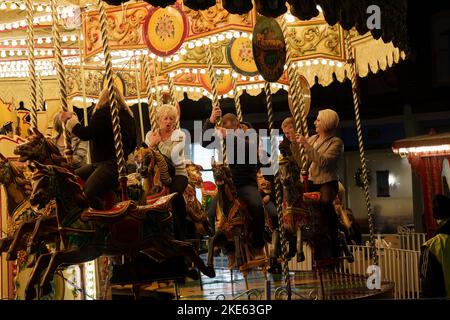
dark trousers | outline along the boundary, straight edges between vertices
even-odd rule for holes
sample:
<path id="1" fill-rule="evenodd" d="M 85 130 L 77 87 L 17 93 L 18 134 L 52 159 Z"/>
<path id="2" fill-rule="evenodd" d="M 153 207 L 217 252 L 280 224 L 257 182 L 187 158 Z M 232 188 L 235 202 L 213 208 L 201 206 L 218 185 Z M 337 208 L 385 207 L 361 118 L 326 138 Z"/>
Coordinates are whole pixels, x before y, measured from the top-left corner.
<path id="1" fill-rule="evenodd" d="M 188 184 L 188 177 L 180 175 L 173 176 L 172 182 L 169 187 L 171 193 L 176 192 L 178 193 L 172 200 L 172 212 L 174 219 L 174 235 L 177 240 L 184 240 L 186 232 L 186 204 L 184 199 L 183 194 Z"/>
<path id="2" fill-rule="evenodd" d="M 333 202 L 335 199 L 338 192 L 338 181 L 334 180 L 323 184 L 310 184 L 310 191 L 315 192 L 320 191 L 321 195 L 321 214 L 319 220 L 319 226 L 323 229 L 318 234 L 325 234 L 325 236 L 321 236 L 315 239 L 315 253 L 316 259 L 335 258 L 339 257 L 338 227 L 339 223 L 337 215 L 334 208 Z"/>
<path id="3" fill-rule="evenodd" d="M 252 233 L 252 244 L 254 248 L 260 248 L 264 247 L 265 243 L 264 238 L 264 223 L 265 225 L 264 209 L 261 196 L 256 184 L 254 185 L 249 185 L 241 186 L 237 187 L 237 194 L 239 198 L 243 200 L 247 207 L 247 210 L 251 217 L 250 225 Z"/>
<path id="4" fill-rule="evenodd" d="M 98 210 L 105 210 L 105 205 L 104 198 L 105 194 L 114 190 L 118 185 L 118 175 L 116 162 L 112 160 L 113 161 L 108 161 L 90 164 L 85 165 L 75 171 L 75 174 L 85 181 L 84 187 L 84 191 L 89 201 L 91 207 Z"/>

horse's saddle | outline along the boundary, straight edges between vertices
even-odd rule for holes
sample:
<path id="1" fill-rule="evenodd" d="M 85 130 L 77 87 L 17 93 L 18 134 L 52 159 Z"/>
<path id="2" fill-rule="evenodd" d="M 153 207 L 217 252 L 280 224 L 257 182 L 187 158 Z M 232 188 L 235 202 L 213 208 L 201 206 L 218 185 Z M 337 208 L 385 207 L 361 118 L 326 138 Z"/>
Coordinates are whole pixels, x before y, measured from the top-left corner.
<path id="1" fill-rule="evenodd" d="M 138 206 L 135 202 L 130 200 L 118 203 L 114 205 L 111 209 L 102 211 L 103 210 L 97 210 L 90 208 L 84 211 L 80 217 L 84 220 L 94 221 L 109 222 L 113 222 L 118 220 L 126 216 L 130 216 L 140 220 L 144 220 L 149 212 L 168 212 L 172 198 L 177 194 L 173 193 L 154 200 L 151 204 L 146 205 L 142 206 Z"/>
<path id="2" fill-rule="evenodd" d="M 303 193 L 303 198 L 304 202 L 308 204 L 315 205 L 319 204 L 321 199 L 321 193 L 319 192 L 307 192 Z"/>
<path id="3" fill-rule="evenodd" d="M 120 217 L 129 209 L 132 204 L 132 200 L 127 200 L 129 201 L 125 201 L 117 203 L 110 209 L 106 210 L 98 210 L 91 208 L 90 208 L 86 210 L 82 213 L 82 219 L 92 220 L 115 219 L 119 218 Z M 134 202 L 133 205 L 135 205 Z"/>
<path id="4" fill-rule="evenodd" d="M 170 195 L 170 191 L 168 187 L 164 187 L 160 192 L 153 194 L 149 195 L 146 197 L 146 201 L 147 205 L 151 205 L 156 202 L 160 199 Z"/>

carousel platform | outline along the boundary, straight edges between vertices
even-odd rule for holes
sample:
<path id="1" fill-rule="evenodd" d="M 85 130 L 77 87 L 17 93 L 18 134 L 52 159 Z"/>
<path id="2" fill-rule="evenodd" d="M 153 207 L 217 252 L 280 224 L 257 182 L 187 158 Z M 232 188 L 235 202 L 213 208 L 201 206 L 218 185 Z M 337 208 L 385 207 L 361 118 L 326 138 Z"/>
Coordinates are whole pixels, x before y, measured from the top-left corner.
<path id="1" fill-rule="evenodd" d="M 199 280 L 194 281 L 189 279 L 182 283 L 175 285 L 173 281 L 152 284 L 141 288 L 141 299 L 168 299 L 191 300 L 287 300 L 287 295 L 282 276 L 277 274 L 267 274 L 267 281 L 262 271 L 253 271 L 248 274 L 249 291 L 246 288 L 245 281 L 241 273 L 237 270 L 218 268 L 216 272 L 216 277 L 211 279 L 204 276 Z M 377 290 L 371 290 L 367 288 L 365 276 L 331 272 L 322 272 L 322 284 L 317 273 L 310 271 L 295 271 L 291 273 L 292 300 L 344 300 L 367 299 L 393 299 L 394 282 L 382 282 L 381 289 Z M 131 286 L 112 286 L 113 299 L 133 299 Z"/>

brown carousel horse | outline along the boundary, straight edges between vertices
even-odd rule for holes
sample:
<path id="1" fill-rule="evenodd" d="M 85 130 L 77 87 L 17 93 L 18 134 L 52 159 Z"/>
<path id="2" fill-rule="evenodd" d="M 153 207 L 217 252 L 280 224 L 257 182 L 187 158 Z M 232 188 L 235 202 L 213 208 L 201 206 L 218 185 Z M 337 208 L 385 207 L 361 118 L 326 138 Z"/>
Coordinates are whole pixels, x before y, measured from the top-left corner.
<path id="1" fill-rule="evenodd" d="M 0 253 L 9 249 L 13 241 L 13 236 L 19 228 L 22 222 L 29 221 L 37 217 L 38 215 L 31 207 L 29 200 L 29 196 L 31 192 L 31 185 L 24 172 L 24 168 L 21 168 L 19 164 L 9 160 L 0 153 L 0 184 L 4 186 L 6 192 L 7 202 L 7 209 L 10 216 L 10 222 L 8 227 L 7 236 L 4 238 L 0 239 Z M 27 249 L 22 247 L 19 249 Z"/>
<path id="2" fill-rule="evenodd" d="M 314 259 L 328 259 L 329 255 L 327 253 L 329 248 L 324 248 L 324 244 L 328 247 L 334 241 L 339 241 L 339 246 L 344 255 L 344 258 L 353 263 L 353 259 L 342 232 L 338 231 L 339 239 L 329 239 L 330 235 L 321 213 L 320 192 L 305 192 L 306 186 L 301 182 L 299 169 L 296 164 L 291 161 L 286 157 L 280 156 L 279 161 L 279 168 L 280 180 L 283 187 L 283 225 L 291 244 L 292 240 L 296 239 L 296 245 L 297 261 L 300 262 L 305 259 L 303 251 L 303 241 L 307 241 L 311 245 L 314 250 Z M 288 258 L 290 259 L 295 253 L 290 244 Z"/>
<path id="3" fill-rule="evenodd" d="M 213 255 L 216 247 L 224 247 L 227 251 L 229 262 L 229 268 L 232 269 L 236 267 L 243 273 L 247 289 L 248 289 L 247 274 L 250 269 L 257 267 L 261 267 L 266 276 L 267 264 L 266 259 L 254 259 L 253 249 L 250 244 L 251 243 L 250 232 L 251 219 L 244 202 L 239 200 L 229 167 L 221 164 L 212 163 L 212 168 L 217 189 L 216 222 L 215 235 L 210 239 L 208 251 L 207 265 L 212 267 L 214 263 Z"/>
<path id="4" fill-rule="evenodd" d="M 174 169 L 161 153 L 150 148 L 139 148 L 134 155 L 138 173 L 141 175 L 143 182 L 144 195 L 148 204 L 152 203 L 156 199 L 161 196 L 169 194 L 169 190 L 168 186 L 171 182 L 170 173 L 174 173 Z M 189 162 L 186 166 L 188 174 L 188 184 L 183 195 L 186 203 L 186 211 L 188 220 L 192 225 L 193 232 L 187 234 L 192 238 L 199 238 L 212 235 L 211 227 L 207 218 L 207 214 L 202 205 L 196 197 L 196 188 L 201 188 L 203 183 L 200 171 L 202 167 Z"/>
<path id="5" fill-rule="evenodd" d="M 47 166 L 34 162 L 29 167 L 33 173 L 32 180 L 33 189 L 30 199 L 30 203 L 39 209 L 43 208 L 52 200 L 56 200 L 56 213 L 61 238 L 65 248 L 48 254 L 41 255 L 36 263 L 25 292 L 27 300 L 33 298 L 35 293 L 34 287 L 38 283 L 43 271 L 45 272 L 40 284 L 42 288 L 47 288 L 50 280 L 57 268 L 61 265 L 79 264 L 93 260 L 102 255 L 133 257 L 142 253 L 156 261 L 162 261 L 172 257 L 185 256 L 190 258 L 198 269 L 204 274 L 210 277 L 215 277 L 214 269 L 205 265 L 191 244 L 187 242 L 173 240 L 172 221 L 172 216 L 169 210 L 170 201 L 174 194 L 160 198 L 150 205 L 142 206 L 137 206 L 134 201 L 128 201 L 117 203 L 110 211 L 97 211 L 89 208 L 87 199 L 77 181 L 75 176 L 66 169 L 55 166 Z"/>
<path id="6" fill-rule="evenodd" d="M 72 170 L 71 166 L 67 161 L 65 157 L 61 155 L 58 148 L 51 139 L 46 137 L 37 129 L 29 129 L 28 141 L 19 145 L 14 149 L 14 153 L 19 156 L 19 161 L 23 162 L 28 161 L 35 161 L 47 165 L 53 165 Z M 48 236 L 57 231 L 57 225 L 56 216 L 50 210 L 46 210 L 45 214 L 40 215 L 38 219 L 33 219 L 22 225 L 15 236 L 8 252 L 8 260 L 15 260 L 17 251 L 24 246 L 24 234 L 32 230 L 27 249 L 28 253 L 32 253 L 36 248 L 37 241 L 34 240 L 38 235 L 43 236 Z M 111 208 L 116 202 L 116 197 L 113 191 L 105 195 L 106 208 Z M 81 178 L 77 177 L 78 181 L 82 186 L 84 183 Z M 129 179 L 129 185 L 134 181 L 134 179 Z M 135 193 L 139 195 L 140 191 Z M 140 199 L 133 199 L 137 201 Z"/>

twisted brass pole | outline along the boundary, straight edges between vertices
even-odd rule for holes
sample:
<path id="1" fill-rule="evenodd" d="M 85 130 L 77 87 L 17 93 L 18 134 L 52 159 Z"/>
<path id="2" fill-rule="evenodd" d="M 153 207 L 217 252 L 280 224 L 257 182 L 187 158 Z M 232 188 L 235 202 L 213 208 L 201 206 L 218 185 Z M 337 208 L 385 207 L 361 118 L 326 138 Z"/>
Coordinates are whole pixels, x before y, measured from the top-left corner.
<path id="1" fill-rule="evenodd" d="M 128 199 L 127 192 L 127 185 L 126 162 L 124 155 L 120 123 L 119 114 L 119 107 L 116 99 L 116 95 L 114 87 L 112 62 L 108 41 L 106 15 L 104 4 L 102 0 L 98 0 L 99 14 L 100 28 L 103 47 L 103 51 L 105 58 L 105 67 L 107 84 L 109 95 L 109 99 L 113 130 L 115 144 L 117 167 L 118 165 L 119 179 L 122 190 L 122 201 L 127 200 Z"/>
<path id="2" fill-rule="evenodd" d="M 175 91 L 173 79 L 170 74 L 170 71 L 167 75 L 168 81 L 169 90 L 170 100 L 170 104 L 175 107 L 176 107 L 177 101 L 175 94 Z M 176 122 L 176 128 L 179 128 L 180 126 L 179 115 Z"/>
<path id="3" fill-rule="evenodd" d="M 43 89 L 43 85 L 42 78 L 39 74 L 38 78 L 38 82 L 37 80 L 39 90 L 38 91 L 39 95 L 38 104 L 39 108 L 43 108 L 41 109 L 44 110 L 44 102 Z"/>
<path id="4" fill-rule="evenodd" d="M 152 130 L 156 128 L 157 127 L 156 120 L 156 108 L 152 105 L 154 100 L 154 96 L 151 90 L 151 78 L 149 64 L 148 59 L 148 55 L 146 58 L 144 55 L 143 60 L 143 65 L 145 78 L 146 86 L 146 91 L 148 100 L 149 116 L 150 116 L 151 128 Z"/>
<path id="5" fill-rule="evenodd" d="M 354 107 L 359 150 L 363 177 L 365 199 L 368 217 L 370 236 L 370 246 L 371 244 L 370 253 L 373 264 L 378 265 L 378 258 L 375 243 L 375 232 L 374 219 L 372 211 L 370 194 L 368 180 L 368 173 L 366 160 L 364 143 L 362 133 L 362 128 L 359 110 L 359 100 L 358 96 L 359 90 L 354 54 L 350 37 L 350 32 L 345 31 L 345 40 L 348 63 L 350 70 L 350 78 L 352 86 L 352 90 Z"/>
<path id="6" fill-rule="evenodd" d="M 56 0 L 51 0 L 52 24 L 52 32 L 54 45 L 55 55 L 54 63 L 57 71 L 57 78 L 59 89 L 61 107 L 64 112 L 68 111 L 68 105 L 66 79 L 65 69 L 63 63 L 62 56 L 61 43 L 61 39 L 58 22 L 57 8 L 56 4 Z M 65 149 L 64 151 L 67 161 L 72 164 L 72 157 L 73 153 L 71 143 L 71 137 L 70 133 L 66 129 L 65 124 L 63 124 L 63 133 L 65 144 Z"/>
<path id="7" fill-rule="evenodd" d="M 232 78 L 232 83 L 234 94 L 234 99 L 237 116 L 239 121 L 241 122 L 243 121 L 243 117 L 241 105 L 240 100 L 240 95 L 238 91 L 237 84 L 237 80 L 232 73 L 231 80 Z"/>
<path id="8" fill-rule="evenodd" d="M 157 129 L 159 126 L 158 119 L 156 119 L 156 108 L 160 106 L 161 106 L 161 97 L 159 88 L 158 73 L 156 61 L 153 58 L 153 73 L 155 84 L 156 92 L 155 90 L 155 95 L 157 103 L 157 105 L 154 109 L 155 123 L 156 124 L 154 128 Z"/>
<path id="9" fill-rule="evenodd" d="M 212 49 L 210 45 L 209 46 L 205 46 L 206 54 L 207 55 L 208 73 L 210 79 L 211 87 L 212 99 L 212 103 L 213 111 L 215 107 L 220 108 L 219 98 L 218 97 L 217 82 L 216 75 L 214 69 L 213 62 Z M 223 163 L 227 163 L 226 146 L 225 142 L 222 139 L 221 144 L 221 148 Z M 221 126 L 221 119 L 219 119 L 219 120 L 216 124 L 217 126 Z"/>
<path id="10" fill-rule="evenodd" d="M 87 110 L 86 91 L 85 69 L 84 66 L 85 63 L 84 58 L 84 40 L 82 32 L 80 28 L 79 37 L 79 50 L 80 68 L 81 84 L 82 88 L 83 110 L 84 122 L 84 126 L 88 126 L 88 114 Z M 87 163 L 91 163 L 90 147 L 89 149 L 88 147 L 87 154 Z M 82 24 L 83 22 L 83 16 L 81 13 L 80 17 Z"/>
<path id="11" fill-rule="evenodd" d="M 34 9 L 32 0 L 25 0 L 26 9 L 27 13 L 26 15 L 27 29 L 27 37 L 28 59 L 28 70 L 29 74 L 30 94 L 30 102 L 31 106 L 30 111 L 31 124 L 31 128 L 37 129 L 38 125 L 37 120 L 37 77 L 35 65 L 34 48 L 35 48 L 34 39 Z"/>
<path id="12" fill-rule="evenodd" d="M 275 133 L 274 122 L 274 117 L 272 95 L 270 83 L 266 81 L 265 84 L 265 90 L 268 115 L 268 122 L 271 141 L 271 163 L 273 168 L 275 168 L 274 177 L 276 200 L 276 204 L 278 215 L 278 226 L 281 236 L 282 256 L 283 262 L 282 269 L 283 277 L 288 296 L 288 300 L 291 300 L 291 285 L 290 281 L 288 259 L 287 260 L 288 250 L 288 243 L 286 238 L 286 234 L 283 222 L 282 193 L 282 188 L 277 164 L 278 164 L 277 140 L 277 137 Z"/>
<path id="13" fill-rule="evenodd" d="M 285 40 L 286 44 L 286 54 L 287 70 L 289 78 L 289 84 L 291 89 L 292 101 L 293 116 L 295 120 L 296 131 L 303 135 L 307 134 L 304 127 L 304 123 L 306 122 L 306 115 L 304 115 L 304 101 L 299 94 L 300 93 L 298 87 L 299 85 L 298 76 L 296 80 L 296 73 L 293 65 L 292 52 L 293 50 L 288 38 L 288 28 L 287 23 L 283 17 L 281 20 L 281 26 Z M 305 176 L 307 175 L 306 168 L 306 155 L 303 146 L 300 145 L 301 158 L 302 166 L 302 175 Z M 305 121 L 302 121 L 304 117 Z"/>
<path id="14" fill-rule="evenodd" d="M 139 75 L 140 77 L 138 64 L 137 59 L 137 57 L 135 57 L 135 82 L 137 95 L 138 103 L 138 108 L 140 120 L 140 125 L 142 140 L 143 141 L 145 140 L 145 136 L 143 120 L 142 108 L 141 101 L 141 97 L 140 88 L 141 90 Z"/>

